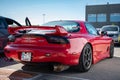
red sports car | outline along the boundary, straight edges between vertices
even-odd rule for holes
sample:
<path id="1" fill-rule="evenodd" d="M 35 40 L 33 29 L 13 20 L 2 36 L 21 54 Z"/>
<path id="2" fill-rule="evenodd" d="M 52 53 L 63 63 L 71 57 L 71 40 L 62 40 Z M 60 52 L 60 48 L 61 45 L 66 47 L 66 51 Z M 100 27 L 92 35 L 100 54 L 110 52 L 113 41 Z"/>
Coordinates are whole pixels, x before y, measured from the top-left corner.
<path id="1" fill-rule="evenodd" d="M 20 62 L 24 64 L 30 64 L 39 63 L 37 64 L 44 63 L 50 63 L 54 65 L 59 64 L 59 65 L 74 66 L 80 71 L 84 72 L 88 71 L 91 67 L 91 65 L 105 58 L 112 58 L 114 53 L 114 42 L 111 37 L 106 36 L 106 33 L 102 31 L 100 35 L 97 31 L 90 23 L 82 21 L 68 20 L 62 20 L 60 21 L 55 21 L 49 22 L 40 26 L 21 27 L 13 28 L 9 28 L 9 32 L 12 34 L 7 38 L 9 38 L 9 42 L 5 48 L 5 53 L 8 58 L 11 58 L 16 61 Z"/>

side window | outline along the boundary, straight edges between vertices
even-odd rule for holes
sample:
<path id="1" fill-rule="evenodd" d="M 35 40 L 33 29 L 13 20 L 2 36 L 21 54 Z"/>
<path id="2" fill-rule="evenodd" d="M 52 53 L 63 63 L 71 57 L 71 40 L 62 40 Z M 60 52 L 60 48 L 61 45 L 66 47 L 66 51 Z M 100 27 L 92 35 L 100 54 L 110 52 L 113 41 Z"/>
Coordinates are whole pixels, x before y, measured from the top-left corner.
<path id="1" fill-rule="evenodd" d="M 45 24 L 42 25 L 45 26 L 52 26 L 59 25 L 65 28 L 67 30 L 65 31 L 72 32 L 76 32 L 80 31 L 80 25 L 77 23 L 73 21 L 51 21 L 53 22 L 49 22 Z"/>
<path id="2" fill-rule="evenodd" d="M 87 23 L 85 23 L 85 25 L 87 29 L 87 30 L 89 33 L 90 34 L 94 35 L 98 35 L 97 31 L 91 24 Z"/>
<path id="3" fill-rule="evenodd" d="M 3 20 L 0 19 L 0 29 L 5 29 L 5 26 Z"/>
<path id="4" fill-rule="evenodd" d="M 60 25 L 62 26 L 69 32 L 77 32 L 81 29 L 80 28 L 79 24 L 78 24 L 74 22 L 65 22 L 67 23 Z"/>

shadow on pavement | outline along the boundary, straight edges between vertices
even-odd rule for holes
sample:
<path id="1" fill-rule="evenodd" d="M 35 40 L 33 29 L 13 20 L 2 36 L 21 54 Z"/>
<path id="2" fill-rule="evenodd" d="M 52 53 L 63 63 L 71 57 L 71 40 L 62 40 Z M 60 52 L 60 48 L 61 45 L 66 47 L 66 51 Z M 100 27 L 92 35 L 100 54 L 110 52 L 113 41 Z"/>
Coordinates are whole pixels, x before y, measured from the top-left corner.
<path id="1" fill-rule="evenodd" d="M 53 73 L 55 71 L 53 71 L 51 66 L 45 65 L 32 65 L 34 66 L 30 65 L 25 65 L 21 68 L 25 71 L 30 71 L 35 72 L 48 73 Z"/>
<path id="2" fill-rule="evenodd" d="M 37 75 L 39 74 L 37 74 L 32 72 L 28 72 L 20 70 L 13 72 L 10 76 L 9 74 L 9 79 L 12 80 L 22 80 L 31 78 Z"/>
<path id="3" fill-rule="evenodd" d="M 64 71 L 60 72 L 54 72 L 52 67 L 46 65 L 42 66 L 44 65 L 40 66 L 42 65 L 36 65 L 32 66 L 31 64 L 31 66 L 27 65 L 23 65 L 25 66 L 22 66 L 22 69 L 25 71 L 35 72 L 42 73 L 46 73 L 50 74 L 48 73 L 52 74 L 50 73 L 54 74 L 67 73 L 71 73 L 69 74 L 74 73 L 83 73 L 78 71 L 73 67 L 70 67 L 70 68 Z M 115 65 L 113 66 L 117 65 L 115 63 L 117 63 L 118 64 L 120 60 L 120 57 L 116 57 L 109 59 L 110 58 L 102 60 L 99 62 L 95 64 L 93 64 L 90 70 L 90 72 L 92 68 L 93 70 L 94 66 L 103 65 L 109 66 L 108 65 L 110 65 L 114 64 L 112 62 L 114 62 L 114 63 Z M 117 61 L 115 62 L 113 61 Z M 106 64 L 109 64 L 107 65 Z M 120 64 L 119 63 L 119 65 L 120 65 Z M 88 70 L 88 72 L 89 72 L 89 71 Z M 104 63 L 105 63 L 105 64 L 104 64 Z"/>
<path id="4" fill-rule="evenodd" d="M 74 67 L 70 67 L 69 69 L 59 72 L 57 72 L 53 71 L 53 67 L 48 65 L 32 65 L 34 66 L 30 65 L 32 66 L 29 65 L 25 65 L 21 68 L 25 71 L 29 71 L 41 73 L 48 74 L 54 74 L 67 73 L 80 73 L 82 72 L 78 72 Z"/>

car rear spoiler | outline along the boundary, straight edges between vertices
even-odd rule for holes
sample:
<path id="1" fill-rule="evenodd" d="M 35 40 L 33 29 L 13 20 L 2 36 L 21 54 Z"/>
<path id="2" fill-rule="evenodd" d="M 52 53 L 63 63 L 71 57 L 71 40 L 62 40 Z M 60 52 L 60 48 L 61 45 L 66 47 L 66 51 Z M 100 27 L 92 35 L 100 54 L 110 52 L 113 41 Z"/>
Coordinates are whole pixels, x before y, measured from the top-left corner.
<path id="1" fill-rule="evenodd" d="M 55 30 L 55 32 L 53 33 L 47 33 L 44 35 L 55 35 L 64 36 L 68 34 L 68 33 L 62 26 L 56 25 L 54 26 L 56 27 L 44 26 L 31 26 L 27 27 L 29 26 L 16 27 L 9 27 L 8 30 L 9 34 L 14 34 L 12 35 L 17 34 L 19 34 L 21 30 L 22 35 L 23 34 L 25 33 L 29 30 L 33 30 L 34 29 L 41 30 L 45 29 L 46 30 Z"/>

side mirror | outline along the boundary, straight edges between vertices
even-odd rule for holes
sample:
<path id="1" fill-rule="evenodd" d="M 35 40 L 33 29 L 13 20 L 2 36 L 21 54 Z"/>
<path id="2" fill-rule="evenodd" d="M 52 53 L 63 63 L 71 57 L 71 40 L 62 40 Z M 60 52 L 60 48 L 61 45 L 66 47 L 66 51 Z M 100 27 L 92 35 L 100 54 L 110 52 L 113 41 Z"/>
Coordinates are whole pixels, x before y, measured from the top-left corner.
<path id="1" fill-rule="evenodd" d="M 107 36 L 107 31 L 101 31 L 101 34 L 99 35 L 103 36 Z"/>

